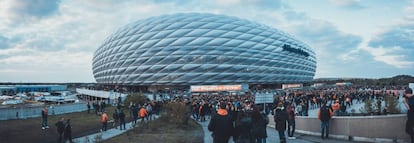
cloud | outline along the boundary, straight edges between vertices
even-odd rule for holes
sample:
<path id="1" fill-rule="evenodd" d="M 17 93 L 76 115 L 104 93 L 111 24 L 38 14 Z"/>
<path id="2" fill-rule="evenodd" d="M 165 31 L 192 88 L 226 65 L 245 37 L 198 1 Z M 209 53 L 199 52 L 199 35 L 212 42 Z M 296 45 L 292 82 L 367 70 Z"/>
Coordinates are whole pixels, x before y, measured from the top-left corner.
<path id="1" fill-rule="evenodd" d="M 380 61 L 398 68 L 405 68 L 414 69 L 414 56 L 413 58 L 414 52 L 414 1 L 411 2 L 413 3 L 405 8 L 406 17 L 398 23 L 396 23 L 387 28 L 369 40 L 368 46 L 364 49 L 373 55 L 375 60 Z"/>
<path id="2" fill-rule="evenodd" d="M 0 49 L 6 49 L 10 46 L 9 43 L 9 39 L 1 35 L 0 36 Z"/>
<path id="3" fill-rule="evenodd" d="M 238 17 L 267 25 L 290 33 L 297 36 L 299 40 L 307 42 L 316 51 L 318 63 L 317 77 L 337 76 L 349 76 L 362 75 L 370 77 L 370 73 L 383 75 L 385 73 L 378 72 L 391 67 L 377 58 L 397 61 L 408 57 L 390 56 L 383 53 L 371 54 L 373 47 L 364 49 L 358 48 L 363 41 L 360 36 L 349 34 L 339 30 L 337 26 L 329 22 L 310 17 L 305 13 L 298 12 L 281 0 L 230 0 L 190 1 L 178 0 L 168 1 L 160 0 L 148 1 L 144 0 L 134 1 L 100 0 L 76 1 L 65 1 L 54 3 L 50 1 L 21 1 L 5 0 L 0 2 L 0 66 L 0 81 L 25 81 L 62 82 L 75 81 L 90 82 L 94 81 L 91 69 L 91 61 L 94 52 L 106 38 L 119 28 L 134 21 L 164 14 L 188 12 L 202 12 L 221 14 Z M 384 40 L 373 40 L 377 47 L 385 48 L 385 53 L 389 53 L 388 47 L 395 47 L 394 51 L 404 52 L 408 45 L 386 45 Z M 374 69 L 378 71 L 355 72 L 363 68 Z M 26 5 L 35 2 L 44 3 L 44 5 Z M 11 25 L 10 21 L 23 24 Z M 386 36 L 378 35 L 378 39 L 382 39 Z M 32 13 L 29 9 L 39 9 Z M 21 9 L 26 6 L 28 9 Z"/>
<path id="4" fill-rule="evenodd" d="M 54 1 L 46 0 L 6 0 L 1 2 L 0 3 L 0 8 L 0 12 L 3 14 L 0 14 L 0 18 L 5 19 L 6 23 L 14 23 L 12 24 L 23 22 L 23 21 L 46 17 L 51 15 L 57 12 L 59 8 L 60 0 L 52 0 Z"/>
<path id="5" fill-rule="evenodd" d="M 365 7 L 360 4 L 360 0 L 330 0 L 328 1 L 335 5 L 343 8 L 357 10 L 365 8 Z"/>
<path id="6" fill-rule="evenodd" d="M 288 30 L 301 39 L 308 43 L 311 43 L 315 50 L 318 55 L 316 56 L 322 60 L 326 60 L 334 58 L 340 60 L 340 56 L 339 56 L 357 48 L 362 42 L 362 37 L 356 35 L 348 34 L 338 30 L 336 26 L 331 23 L 324 21 L 310 18 L 306 15 L 302 13 L 298 13 L 290 11 L 287 11 L 285 17 L 289 22 L 289 27 L 286 27 Z"/>

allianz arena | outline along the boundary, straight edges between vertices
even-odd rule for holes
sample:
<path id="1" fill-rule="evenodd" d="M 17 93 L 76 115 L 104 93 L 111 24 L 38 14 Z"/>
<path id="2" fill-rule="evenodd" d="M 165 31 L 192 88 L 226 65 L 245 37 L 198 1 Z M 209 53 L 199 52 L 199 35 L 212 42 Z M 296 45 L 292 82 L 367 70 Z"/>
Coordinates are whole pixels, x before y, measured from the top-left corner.
<path id="1" fill-rule="evenodd" d="M 315 54 L 308 45 L 279 30 L 257 23 L 229 16 L 212 14 L 188 13 L 159 16 L 137 21 L 127 25 L 121 28 L 107 38 L 101 46 L 95 51 L 93 59 L 93 73 L 97 83 L 124 85 L 190 85 L 235 84 L 265 84 L 302 83 L 312 81 L 316 68 L 316 61 Z"/>

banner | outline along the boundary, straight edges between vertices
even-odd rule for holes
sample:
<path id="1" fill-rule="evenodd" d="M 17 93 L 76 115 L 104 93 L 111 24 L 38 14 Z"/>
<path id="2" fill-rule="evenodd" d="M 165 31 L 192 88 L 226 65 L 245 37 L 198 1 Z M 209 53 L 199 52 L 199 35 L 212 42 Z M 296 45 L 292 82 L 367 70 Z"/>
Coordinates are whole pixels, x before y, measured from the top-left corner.
<path id="1" fill-rule="evenodd" d="M 245 88 L 241 85 L 199 85 L 197 86 L 191 86 L 190 88 L 192 93 L 193 92 L 204 92 L 221 91 L 238 91 L 245 90 Z M 247 88 L 248 90 L 248 87 Z"/>

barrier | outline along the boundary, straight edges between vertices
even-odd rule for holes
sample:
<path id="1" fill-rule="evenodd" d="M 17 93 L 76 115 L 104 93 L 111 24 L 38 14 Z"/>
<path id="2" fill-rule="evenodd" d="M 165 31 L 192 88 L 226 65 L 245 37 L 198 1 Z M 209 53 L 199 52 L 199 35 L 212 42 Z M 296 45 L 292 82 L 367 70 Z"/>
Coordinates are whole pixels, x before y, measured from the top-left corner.
<path id="1" fill-rule="evenodd" d="M 36 117 L 40 117 L 42 109 L 45 106 L 36 106 L 32 107 L 20 106 L 21 107 L 9 108 L 0 108 L 0 120 L 21 119 L 31 118 Z M 47 106 L 49 115 L 55 115 L 68 113 L 86 111 L 87 109 L 86 104 L 84 103 L 75 103 L 71 104 L 50 105 Z"/>
<path id="2" fill-rule="evenodd" d="M 401 114 L 397 115 L 370 116 L 360 116 L 334 117 L 330 122 L 330 127 L 329 131 L 330 137 L 335 138 L 356 141 L 379 142 L 406 142 L 410 140 L 409 135 L 405 133 L 405 125 L 407 118 L 405 114 Z M 295 132 L 304 134 L 320 136 L 321 135 L 320 130 L 320 120 L 316 117 L 296 116 L 295 122 L 296 124 Z M 269 116 L 270 118 L 269 126 L 274 127 L 275 124 L 273 118 Z"/>

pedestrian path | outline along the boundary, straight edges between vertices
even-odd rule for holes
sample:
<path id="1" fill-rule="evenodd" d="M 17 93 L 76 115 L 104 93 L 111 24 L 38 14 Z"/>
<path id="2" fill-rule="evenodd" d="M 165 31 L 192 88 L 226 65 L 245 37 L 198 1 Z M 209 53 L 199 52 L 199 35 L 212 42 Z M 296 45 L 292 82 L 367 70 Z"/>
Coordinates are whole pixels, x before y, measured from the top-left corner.
<path id="1" fill-rule="evenodd" d="M 119 135 L 123 133 L 132 129 L 133 129 L 132 124 L 133 126 L 132 122 L 126 124 L 126 130 L 114 129 L 116 128 L 108 129 L 107 131 L 101 132 L 96 133 L 81 137 L 74 139 L 73 141 L 77 143 L 92 143 L 102 141 Z"/>
<path id="2" fill-rule="evenodd" d="M 353 143 L 350 141 L 341 140 L 333 139 L 326 139 L 322 140 L 320 137 L 307 135 L 299 134 L 295 134 L 296 139 L 287 140 L 288 143 Z M 272 127 L 267 127 L 267 133 L 268 137 L 266 140 L 266 142 L 273 143 L 280 142 L 278 132 Z M 213 141 L 210 130 L 209 132 L 207 128 L 209 121 L 209 120 L 205 121 L 207 122 L 197 122 L 202 126 L 204 133 L 204 143 L 212 143 Z M 230 139 L 229 143 L 234 143 L 232 139 Z M 287 135 L 287 131 L 285 134 Z"/>
<path id="3" fill-rule="evenodd" d="M 128 122 L 130 123 L 126 123 L 126 129 L 124 130 L 120 130 L 118 124 L 118 129 L 115 128 L 109 129 L 106 131 L 96 133 L 74 139 L 73 141 L 76 143 L 93 143 L 109 139 L 124 133 L 134 128 L 133 126 L 133 122 Z M 154 115 L 152 121 L 160 116 Z M 137 120 L 137 124 L 140 124 L 138 123 L 142 121 L 141 120 Z M 110 125 L 109 122 L 108 125 Z"/>

